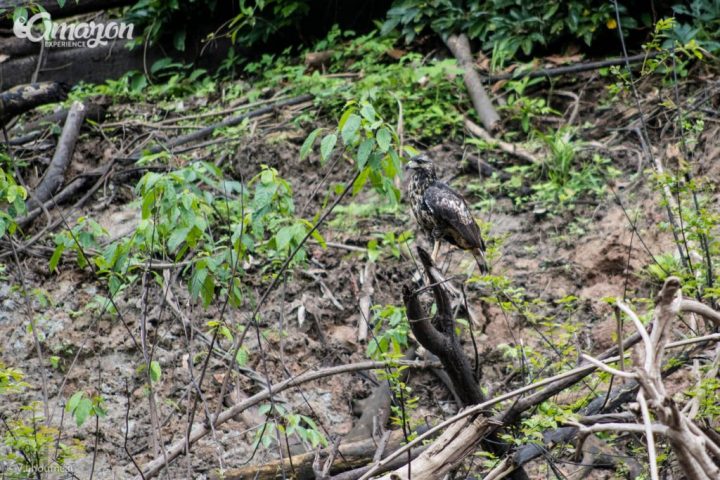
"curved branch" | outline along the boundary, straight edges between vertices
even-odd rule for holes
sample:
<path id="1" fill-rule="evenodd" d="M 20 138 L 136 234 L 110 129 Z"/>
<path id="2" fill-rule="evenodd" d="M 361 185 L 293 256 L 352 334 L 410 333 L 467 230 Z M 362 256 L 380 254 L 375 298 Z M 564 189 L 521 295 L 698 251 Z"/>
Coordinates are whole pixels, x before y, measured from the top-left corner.
<path id="1" fill-rule="evenodd" d="M 287 389 L 315 380 L 339 374 L 372 369 L 385 368 L 389 366 L 390 362 L 374 361 L 363 362 L 327 368 L 315 371 L 310 371 L 288 379 L 272 386 L 272 394 L 274 395 Z M 147 463 L 143 468 L 141 476 L 136 476 L 135 480 L 147 479 L 156 476 L 164 466 L 182 454 L 187 446 L 192 445 L 212 431 L 208 421 L 200 425 L 195 426 L 187 437 L 182 438 L 167 449 L 167 456 L 160 456 Z M 216 427 L 226 422 L 245 410 L 269 398 L 271 393 L 266 389 L 225 410 L 212 418 L 213 426 Z M 412 361 L 414 362 L 396 361 L 392 364 L 398 364 L 415 368 L 427 368 L 433 365 L 426 362 Z"/>
<path id="2" fill-rule="evenodd" d="M 713 322 L 716 326 L 720 326 L 720 313 L 706 305 L 694 300 L 684 299 L 680 302 L 680 311 L 694 313 L 699 315 Z"/>

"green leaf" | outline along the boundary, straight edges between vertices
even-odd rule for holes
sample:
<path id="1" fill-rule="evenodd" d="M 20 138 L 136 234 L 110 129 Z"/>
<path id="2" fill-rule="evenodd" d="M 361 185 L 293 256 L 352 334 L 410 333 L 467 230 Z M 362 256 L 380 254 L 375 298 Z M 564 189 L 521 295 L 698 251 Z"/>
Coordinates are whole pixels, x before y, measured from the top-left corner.
<path id="1" fill-rule="evenodd" d="M 246 348 L 244 347 L 240 347 L 242 348 L 239 348 L 235 357 L 237 364 L 242 367 L 243 366 L 247 365 L 247 364 L 249 360 L 249 354 Z"/>
<path id="2" fill-rule="evenodd" d="M 175 49 L 179 51 L 185 51 L 185 46 L 186 32 L 183 28 L 182 30 L 176 31 L 174 35 L 173 42 Z"/>
<path id="3" fill-rule="evenodd" d="M 336 144 L 337 140 L 337 135 L 333 133 L 324 137 L 321 142 L 321 159 L 323 163 L 328 159 L 334 148 Z"/>
<path id="4" fill-rule="evenodd" d="M 56 271 L 58 263 L 61 258 L 65 248 L 65 243 L 60 243 L 62 244 L 57 245 L 49 262 L 49 268 L 50 272 Z"/>
<path id="5" fill-rule="evenodd" d="M 346 122 L 351 115 L 353 114 L 354 110 L 355 109 L 349 108 L 345 109 L 345 110 L 338 123 L 338 130 L 342 131 Z"/>
<path id="6" fill-rule="evenodd" d="M 155 383 L 159 381 L 161 377 L 161 369 L 160 365 L 158 361 L 151 361 L 150 366 L 150 377 L 152 382 Z"/>
<path id="7" fill-rule="evenodd" d="M 220 334 L 226 338 L 230 343 L 233 339 L 232 333 L 228 327 L 224 325 L 221 325 L 219 329 Z"/>
<path id="8" fill-rule="evenodd" d="M 79 428 L 83 424 L 89 415 L 92 409 L 92 403 L 90 399 L 86 398 L 82 398 L 73 412 L 76 422 L 76 424 Z"/>
<path id="9" fill-rule="evenodd" d="M 185 241 L 190 231 L 190 228 L 186 227 L 184 228 L 174 229 L 171 234 L 167 242 L 168 249 L 172 252 L 176 251 L 179 246 Z"/>
<path id="10" fill-rule="evenodd" d="M 382 152 L 386 152 L 389 149 L 392 139 L 391 133 L 385 128 L 382 128 L 376 132 L 376 139 L 379 147 Z"/>
<path id="11" fill-rule="evenodd" d="M 360 174 L 353 184 L 352 194 L 355 195 L 361 190 L 367 182 L 370 173 L 370 169 L 371 168 L 367 167 L 362 170 Z"/>
<path id="12" fill-rule="evenodd" d="M 318 135 L 321 132 L 322 128 L 317 128 L 310 133 L 306 139 L 301 147 L 300 152 L 300 160 L 304 160 L 309 154 L 312 150 L 315 141 Z"/>
<path id="13" fill-rule="evenodd" d="M 74 394 L 73 394 L 69 400 L 66 405 L 66 411 L 72 413 L 77 407 L 85 392 L 79 391 Z"/>
<path id="14" fill-rule="evenodd" d="M 360 145 L 358 150 L 357 159 L 357 164 L 359 169 L 362 169 L 365 165 L 374 147 L 375 142 L 371 139 L 365 139 Z"/>
<path id="15" fill-rule="evenodd" d="M 368 104 L 365 104 L 362 108 L 360 112 L 363 117 L 370 122 L 373 122 L 376 118 L 376 113 L 372 105 Z"/>
<path id="16" fill-rule="evenodd" d="M 286 250 L 291 241 L 294 236 L 294 230 L 292 226 L 287 226 L 280 229 L 276 234 L 275 241 L 277 250 L 282 251 Z"/>
<path id="17" fill-rule="evenodd" d="M 142 91 L 148 84 L 146 76 L 142 74 L 138 74 L 133 76 L 130 82 L 130 87 L 132 92 L 138 93 Z"/>
<path id="18" fill-rule="evenodd" d="M 343 141 L 346 145 L 353 139 L 357 132 L 360 126 L 361 120 L 360 116 L 355 114 L 351 114 L 343 126 L 341 132 Z"/>

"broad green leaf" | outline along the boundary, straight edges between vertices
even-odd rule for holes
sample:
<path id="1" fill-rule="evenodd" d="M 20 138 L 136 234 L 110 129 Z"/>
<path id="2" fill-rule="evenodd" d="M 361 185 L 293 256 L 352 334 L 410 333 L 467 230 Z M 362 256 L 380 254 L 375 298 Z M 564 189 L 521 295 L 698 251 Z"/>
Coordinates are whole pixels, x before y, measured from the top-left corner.
<path id="1" fill-rule="evenodd" d="M 324 137 L 321 142 L 321 159 L 323 163 L 329 158 L 336 144 L 337 140 L 337 135 L 334 133 Z"/>
<path id="2" fill-rule="evenodd" d="M 280 229 L 277 233 L 275 238 L 276 248 L 278 251 L 282 251 L 286 250 L 291 241 L 294 236 L 293 226 L 287 226 Z"/>
<path id="3" fill-rule="evenodd" d="M 354 109 L 351 108 L 347 108 L 343 113 L 338 123 L 338 130 L 342 131 L 347 121 L 353 113 Z"/>
<path id="4" fill-rule="evenodd" d="M 68 401 L 66 405 L 66 411 L 72 413 L 77 407 L 85 392 L 79 391 L 74 394 L 71 397 Z"/>
<path id="5" fill-rule="evenodd" d="M 353 139 L 358 130 L 360 126 L 361 120 L 360 116 L 355 114 L 351 114 L 348 118 L 341 130 L 343 141 L 346 145 Z"/>
<path id="6" fill-rule="evenodd" d="M 369 104 L 365 104 L 362 108 L 360 112 L 363 117 L 367 120 L 371 122 L 373 122 L 376 118 L 376 113 L 372 105 Z"/>
<path id="7" fill-rule="evenodd" d="M 152 382 L 155 383 L 159 381 L 161 377 L 161 367 L 158 361 L 151 361 L 150 366 L 150 377 Z"/>
<path id="8" fill-rule="evenodd" d="M 392 137 L 389 131 L 385 128 L 382 128 L 376 132 L 376 139 L 379 147 L 382 152 L 386 152 L 389 148 L 392 140 Z"/>
<path id="9" fill-rule="evenodd" d="M 367 182 L 370 172 L 370 168 L 366 166 L 362 171 L 358 177 L 355 181 L 353 185 L 352 194 L 355 195 L 361 190 Z"/>
<path id="10" fill-rule="evenodd" d="M 357 164 L 359 169 L 362 169 L 365 165 L 374 147 L 375 142 L 371 139 L 365 139 L 360 145 L 358 150 L 357 159 Z"/>
<path id="11" fill-rule="evenodd" d="M 73 416 L 75 417 L 77 427 L 81 427 L 89 415 L 92 409 L 92 403 L 90 399 L 86 398 L 82 398 L 73 412 Z"/>
<path id="12" fill-rule="evenodd" d="M 171 234 L 167 242 L 168 249 L 172 252 L 176 251 L 179 246 L 186 240 L 190 231 L 189 227 L 174 229 Z"/>
<path id="13" fill-rule="evenodd" d="M 249 354 L 246 348 L 242 347 L 238 349 L 238 350 L 235 358 L 238 365 L 242 367 L 243 366 L 247 365 L 249 358 Z"/>
<path id="14" fill-rule="evenodd" d="M 304 160 L 309 154 L 312 150 L 315 141 L 318 135 L 321 132 L 322 128 L 317 128 L 311 132 L 305 140 L 300 150 L 300 160 Z"/>

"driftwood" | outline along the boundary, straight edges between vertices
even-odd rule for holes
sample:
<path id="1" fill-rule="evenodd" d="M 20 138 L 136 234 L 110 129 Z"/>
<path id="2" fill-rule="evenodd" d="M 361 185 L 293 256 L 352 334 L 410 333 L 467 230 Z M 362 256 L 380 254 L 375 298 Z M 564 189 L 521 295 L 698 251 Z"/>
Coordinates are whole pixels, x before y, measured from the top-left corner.
<path id="1" fill-rule="evenodd" d="M 457 60 L 459 65 L 463 70 L 463 79 L 477 114 L 486 129 L 491 132 L 495 131 L 499 123 L 500 118 L 492 104 L 483 86 L 481 78 L 475 68 L 470 48 L 469 40 L 465 34 L 451 35 L 444 41 Z"/>
<path id="2" fill-rule="evenodd" d="M 30 81 L 39 64 L 38 81 L 58 81 L 73 85 L 80 81 L 95 83 L 101 83 L 110 78 L 117 78 L 132 70 L 145 71 L 146 67 L 167 56 L 167 51 L 160 45 L 151 46 L 146 49 L 140 48 L 128 49 L 128 41 L 112 40 L 106 45 L 100 45 L 94 48 L 58 48 L 46 49 L 40 62 L 38 50 L 31 50 L 33 54 L 8 58 L 0 64 L 0 90 Z M 186 42 L 188 46 L 184 52 L 171 54 L 175 60 L 194 64 L 199 68 L 213 69 L 225 58 L 230 44 L 230 39 L 218 39 L 206 44 L 199 39 L 207 33 L 208 27 L 201 25 L 189 32 Z M 75 0 L 68 0 L 67 5 L 73 4 Z"/>
<path id="3" fill-rule="evenodd" d="M 24 85 L 19 85 L 1 93 L 0 94 L 0 122 L 5 123 L 14 117 L 42 105 L 61 101 L 67 98 L 67 94 L 69 90 L 68 85 L 58 82 L 43 82 Z"/>
<path id="4" fill-rule="evenodd" d="M 51 199 L 53 195 L 63 183 L 65 172 L 71 161 L 75 146 L 86 112 L 84 104 L 80 102 L 74 102 L 68 114 L 66 122 L 59 140 L 57 148 L 51 162 L 39 184 L 35 187 L 32 197 L 27 203 L 28 211 Z"/>
<path id="5" fill-rule="evenodd" d="M 538 457 L 546 455 L 548 450 L 554 445 L 566 444 L 574 440 L 577 436 L 579 431 L 578 427 L 569 426 L 548 431 L 543 433 L 543 445 L 531 444 L 520 447 L 513 456 L 513 460 L 516 465 L 524 465 Z M 606 395 L 602 395 L 594 399 L 583 409 L 579 413 L 587 418 L 595 415 L 619 410 L 623 404 L 630 402 L 636 397 L 640 384 L 633 379 L 624 384 L 614 388 Z M 680 304 L 680 312 L 699 314 L 720 328 L 720 313 L 705 305 L 693 300 L 683 299 Z M 662 372 L 663 376 L 668 376 L 680 369 L 692 355 L 685 353 L 681 362 L 675 361 Z M 634 333 L 623 342 L 623 350 L 627 349 L 641 340 L 640 333 Z M 598 358 L 606 359 L 618 353 L 616 346 L 603 353 Z M 677 347 L 682 346 L 684 342 L 675 342 L 668 347 Z"/>
<path id="6" fill-rule="evenodd" d="M 63 108 L 49 114 L 44 115 L 37 119 L 20 126 L 16 126 L 12 131 L 7 133 L 14 135 L 9 140 L 10 145 L 23 145 L 38 139 L 44 135 L 44 131 L 47 127 L 64 123 L 70 109 L 68 108 Z M 84 102 L 86 110 L 85 119 L 97 123 L 102 123 L 105 118 L 107 110 L 106 105 L 89 101 Z M 0 131 L 0 139 L 4 141 L 4 136 Z"/>
<path id="7" fill-rule="evenodd" d="M 673 323 L 681 311 L 683 304 L 680 280 L 675 277 L 668 277 L 657 297 L 651 331 L 648 335 L 638 317 L 629 307 L 618 301 L 618 307 L 631 319 L 642 339 L 638 355 L 634 357 L 635 368 L 630 373 L 621 371 L 599 364 L 605 370 L 613 375 L 636 380 L 641 387 L 637 395 L 637 401 L 640 413 L 640 422 L 635 424 L 597 424 L 589 426 L 578 425 L 581 435 L 586 436 L 596 432 L 607 431 L 624 432 L 629 431 L 646 434 L 650 471 L 652 480 L 659 480 L 654 434 L 660 434 L 666 437 L 684 475 L 691 480 L 710 480 L 720 478 L 720 469 L 715 462 L 720 459 L 720 447 L 711 436 L 707 435 L 677 404 L 672 396 L 668 394 L 663 383 L 661 367 L 666 349 L 670 344 Z M 585 357 L 588 361 L 597 362 L 591 357 Z"/>
<path id="8" fill-rule="evenodd" d="M 253 479 L 262 480 L 283 479 L 283 471 L 286 478 L 290 477 L 299 480 L 310 480 L 316 478 L 313 469 L 313 464 L 316 455 L 313 451 L 278 460 L 267 462 L 262 465 L 252 465 L 236 469 L 228 469 L 210 476 L 214 479 L 233 480 Z M 365 466 L 371 462 L 378 447 L 377 441 L 372 438 L 367 438 L 364 440 L 340 445 L 329 470 L 332 474 L 349 470 L 356 470 Z M 391 432 L 389 440 L 385 449 L 386 455 L 398 449 L 404 441 L 403 431 L 399 430 Z"/>
<path id="9" fill-rule="evenodd" d="M 446 428 L 451 428 L 459 422 L 463 422 L 464 428 L 453 428 L 453 434 L 439 438 L 432 443 L 438 447 L 426 451 L 412 463 L 413 479 L 422 478 L 415 475 L 428 468 L 435 468 L 434 472 L 439 477 L 421 477 L 425 478 L 442 478 L 443 472 L 448 472 L 458 465 L 461 459 L 454 453 L 454 449 L 460 449 L 466 456 L 475 451 L 482 440 L 503 427 L 517 422 L 523 413 L 547 400 L 579 382 L 598 368 L 602 363 L 585 361 L 579 366 L 572 370 L 518 389 L 465 409 L 453 417 L 444 421 L 418 437 L 407 445 L 377 464 L 361 477 L 361 480 L 369 479 L 389 462 L 414 448 L 432 435 Z M 538 390 L 537 392 L 517 400 L 511 407 L 489 419 L 481 419 L 478 415 L 494 405 L 532 390 Z M 618 347 L 614 346 L 598 357 L 607 362 L 618 361 Z M 407 479 L 407 467 L 394 470 L 391 475 L 383 476 L 381 480 Z M 629 348 L 640 340 L 640 334 L 636 333 L 625 339 L 622 347 L 623 351 Z M 505 470 L 503 476 L 497 478 L 504 478 L 519 465 L 512 459 L 506 459 L 504 466 Z M 628 392 L 632 390 L 631 386 L 617 392 L 616 402 L 623 403 L 628 400 Z M 452 441 L 456 434 L 462 436 L 463 442 Z M 681 346 L 685 342 L 674 342 L 673 347 Z M 473 448 L 469 448 L 464 442 L 471 442 Z M 707 340 L 716 340 L 720 337 L 714 336 Z M 605 399 L 595 399 L 602 404 Z M 445 466 L 446 460 L 453 460 Z"/>
<path id="10" fill-rule="evenodd" d="M 608 59 L 604 60 L 580 63 L 544 69 L 525 70 L 521 70 L 510 73 L 502 74 L 488 75 L 482 77 L 483 82 L 489 83 L 506 80 L 514 79 L 546 77 L 548 78 L 558 76 L 573 74 L 588 71 L 597 70 L 611 66 L 624 65 L 627 63 L 639 63 L 656 56 L 663 52 L 649 52 L 630 56 L 626 58 L 622 57 Z"/>
<path id="11" fill-rule="evenodd" d="M 508 154 L 531 163 L 539 163 L 538 159 L 523 148 L 517 145 L 513 144 L 494 138 L 489 132 L 466 117 L 464 121 L 465 128 L 474 136 L 479 138 L 492 145 L 496 145 L 500 150 Z"/>
<path id="12" fill-rule="evenodd" d="M 455 321 L 452 305 L 444 279 L 434 266 L 430 255 L 422 248 L 418 246 L 417 251 L 424 269 L 430 281 L 437 308 L 437 312 L 431 320 L 420 304 L 418 292 L 408 285 L 403 286 L 403 298 L 412 331 L 419 343 L 439 358 L 454 388 L 455 393 L 464 406 L 480 404 L 484 399 L 470 363 L 455 333 Z M 485 448 L 495 453 L 502 453 L 504 446 L 499 442 L 492 428 L 493 424 L 487 417 L 475 416 L 466 419 L 448 429 L 418 460 L 419 465 L 408 468 L 400 468 L 393 472 L 402 478 L 406 475 L 416 479 L 428 479 L 441 478 L 455 467 L 480 444 Z M 510 475 L 517 480 L 529 478 L 520 467 Z M 485 441 L 488 434 L 490 441 Z"/>
<path id="13" fill-rule="evenodd" d="M 268 388 L 232 406 L 202 423 L 194 425 L 188 436 L 184 436 L 174 443 L 166 448 L 166 455 L 161 455 L 146 464 L 142 469 L 142 475 L 135 476 L 135 480 L 146 480 L 155 476 L 168 464 L 184 453 L 187 447 L 193 444 L 210 433 L 211 429 L 209 422 L 212 422 L 215 428 L 232 419 L 245 410 L 269 399 L 271 394 Z M 272 390 L 273 395 L 308 382 L 334 375 L 372 369 L 384 368 L 388 366 L 388 362 L 367 361 L 355 364 L 347 364 L 316 371 L 309 371 L 303 374 L 288 379 L 273 385 Z M 428 368 L 434 366 L 423 362 L 401 362 L 399 364 L 413 368 Z"/>

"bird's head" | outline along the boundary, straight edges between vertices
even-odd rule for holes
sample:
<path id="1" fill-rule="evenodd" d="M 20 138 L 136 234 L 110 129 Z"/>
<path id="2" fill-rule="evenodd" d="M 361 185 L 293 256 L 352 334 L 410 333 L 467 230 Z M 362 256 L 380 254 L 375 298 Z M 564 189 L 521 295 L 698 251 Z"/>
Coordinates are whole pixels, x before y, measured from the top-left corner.
<path id="1" fill-rule="evenodd" d="M 404 168 L 414 174 L 423 174 L 428 176 L 432 178 L 436 178 L 435 167 L 431 159 L 425 154 L 420 154 L 410 159 Z"/>

